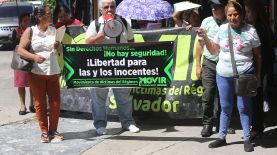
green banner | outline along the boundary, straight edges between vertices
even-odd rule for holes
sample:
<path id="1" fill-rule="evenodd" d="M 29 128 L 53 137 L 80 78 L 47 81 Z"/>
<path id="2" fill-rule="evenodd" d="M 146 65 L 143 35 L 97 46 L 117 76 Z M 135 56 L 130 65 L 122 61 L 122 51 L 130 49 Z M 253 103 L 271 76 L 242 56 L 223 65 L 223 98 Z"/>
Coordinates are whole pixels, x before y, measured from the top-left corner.
<path id="1" fill-rule="evenodd" d="M 173 48 L 174 42 L 167 41 L 165 42 L 131 43 L 111 44 L 97 44 L 93 45 L 81 44 L 64 44 L 63 52 L 64 62 L 64 67 L 63 74 L 65 78 L 67 87 L 69 88 L 88 87 L 169 87 L 172 80 L 172 75 L 171 70 L 173 63 Z"/>

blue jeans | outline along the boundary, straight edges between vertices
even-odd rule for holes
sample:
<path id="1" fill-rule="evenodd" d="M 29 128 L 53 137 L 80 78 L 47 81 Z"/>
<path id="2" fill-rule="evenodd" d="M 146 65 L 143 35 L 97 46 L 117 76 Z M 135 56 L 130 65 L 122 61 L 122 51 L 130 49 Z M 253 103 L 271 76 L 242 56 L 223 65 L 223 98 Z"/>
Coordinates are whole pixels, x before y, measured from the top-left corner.
<path id="1" fill-rule="evenodd" d="M 221 109 L 220 119 L 219 138 L 224 139 L 225 139 L 227 134 L 227 130 L 229 126 L 231 118 L 234 101 L 234 82 L 233 77 L 224 77 L 217 75 L 216 76 L 216 80 L 218 87 L 220 99 Z M 249 140 L 250 136 L 250 132 L 251 114 L 252 109 L 251 105 L 252 103 L 251 97 L 241 96 L 237 96 L 237 105 L 240 117 L 241 124 L 243 129 L 244 139 L 245 140 Z"/>
<path id="2" fill-rule="evenodd" d="M 135 124 L 135 122 L 132 116 L 133 109 L 132 106 L 132 102 L 129 95 L 130 93 L 130 89 L 124 88 L 112 88 L 114 96 L 116 101 L 118 114 L 123 128 L 128 128 L 130 124 Z M 94 121 L 94 125 L 96 129 L 100 127 L 106 127 L 107 125 L 106 105 L 105 104 L 108 95 L 109 89 L 107 88 L 102 88 L 104 89 L 98 88 L 94 88 L 91 90 L 92 104 L 92 114 Z"/>

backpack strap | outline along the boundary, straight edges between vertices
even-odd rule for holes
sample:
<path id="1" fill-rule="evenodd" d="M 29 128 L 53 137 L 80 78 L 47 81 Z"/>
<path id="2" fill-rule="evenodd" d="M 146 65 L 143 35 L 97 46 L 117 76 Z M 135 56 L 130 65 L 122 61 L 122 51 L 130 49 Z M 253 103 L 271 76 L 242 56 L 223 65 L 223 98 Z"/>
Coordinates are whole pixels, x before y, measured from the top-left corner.
<path id="1" fill-rule="evenodd" d="M 126 30 L 128 30 L 127 27 L 127 23 L 126 19 L 121 16 L 118 17 L 122 20 L 124 27 L 125 25 Z"/>
<path id="2" fill-rule="evenodd" d="M 30 32 L 29 37 L 30 43 L 28 47 L 28 51 L 31 53 L 34 53 L 32 47 L 31 43 L 33 32 L 33 30 L 31 26 L 30 28 Z"/>
<path id="3" fill-rule="evenodd" d="M 32 40 L 33 30 L 31 26 L 30 29 L 30 33 L 29 40 L 31 41 Z"/>
<path id="4" fill-rule="evenodd" d="M 121 20 L 122 21 L 124 26 L 125 26 L 126 30 L 128 31 L 127 27 L 127 23 L 126 19 L 121 16 L 117 15 Z M 120 36 L 116 37 L 116 42 L 119 43 L 120 43 L 120 38 L 121 34 Z"/>
<path id="5" fill-rule="evenodd" d="M 95 23 L 96 31 L 98 34 L 100 27 L 100 26 L 98 18 L 96 20 L 95 18 Z"/>

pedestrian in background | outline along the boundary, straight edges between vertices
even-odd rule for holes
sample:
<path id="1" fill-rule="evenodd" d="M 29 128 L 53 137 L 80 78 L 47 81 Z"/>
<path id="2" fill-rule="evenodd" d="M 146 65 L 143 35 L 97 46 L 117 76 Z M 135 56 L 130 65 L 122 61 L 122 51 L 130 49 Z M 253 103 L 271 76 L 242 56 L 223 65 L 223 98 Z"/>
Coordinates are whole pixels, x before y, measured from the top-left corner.
<path id="1" fill-rule="evenodd" d="M 23 115 L 27 114 L 27 110 L 26 106 L 25 101 L 26 92 L 25 87 L 29 87 L 27 76 L 27 72 L 22 71 L 18 70 L 14 70 L 14 86 L 18 88 L 18 92 L 20 101 L 20 106 L 19 115 Z M 24 13 L 20 15 L 19 20 L 19 26 L 15 29 L 13 31 L 12 35 L 13 47 L 16 47 L 15 51 L 17 48 L 16 46 L 18 45 L 21 37 L 26 28 L 28 28 L 30 25 L 30 15 Z M 31 88 L 30 91 L 30 100 L 29 111 L 31 112 L 35 112 L 32 93 Z"/>
<path id="2" fill-rule="evenodd" d="M 55 27 L 50 26 L 53 22 L 52 13 L 49 7 L 45 6 L 39 6 L 35 12 L 35 16 L 37 20 L 37 25 L 33 26 L 25 31 L 22 36 L 20 42 L 18 49 L 18 53 L 23 57 L 30 60 L 34 60 L 33 68 L 28 75 L 28 80 L 34 97 L 37 120 L 38 120 L 41 132 L 41 143 L 47 143 L 51 141 L 59 141 L 63 140 L 63 136 L 57 132 L 60 110 L 60 88 L 59 81 L 60 67 L 59 67 L 55 50 L 59 47 L 59 43 L 55 41 L 56 33 Z M 47 106 L 46 97 L 48 96 L 49 103 L 51 110 L 49 116 L 49 120 L 47 114 Z M 35 53 L 31 53 L 26 50 L 30 44 L 34 52 Z M 31 33 L 32 35 L 31 40 L 29 40 Z"/>
<path id="3" fill-rule="evenodd" d="M 228 30 L 232 31 L 231 32 L 231 36 L 233 39 L 233 43 L 234 55 L 237 69 L 239 74 L 247 73 L 250 74 L 255 74 L 258 80 L 257 86 L 260 87 L 261 85 L 260 81 L 261 67 L 261 58 L 260 41 L 257 33 L 255 28 L 251 25 L 244 23 L 244 7 L 242 3 L 239 3 L 233 0 L 229 0 L 225 8 L 226 17 L 229 23 L 221 25 L 218 32 L 212 41 L 207 36 L 204 30 L 200 28 L 197 31 L 200 36 L 202 36 L 207 48 L 211 54 L 215 54 L 219 53 L 218 62 L 216 68 L 217 75 L 216 76 L 216 80 L 218 87 L 220 99 L 221 109 L 220 121 L 219 138 L 213 142 L 209 144 L 208 148 L 215 148 L 227 145 L 226 141 L 227 131 L 228 126 L 229 128 L 234 101 L 234 78 L 231 60 L 230 52 L 230 48 L 228 34 Z M 237 96 L 237 105 L 240 116 L 240 119 L 243 130 L 244 140 L 244 152 L 251 152 L 255 150 L 250 140 L 250 128 L 251 116 L 252 108 L 251 110 L 252 102 L 251 97 L 245 96 Z"/>
<path id="4" fill-rule="evenodd" d="M 273 74 L 274 52 L 273 53 L 272 43 L 273 33 L 269 23 L 269 20 L 266 14 L 264 5 L 262 0 L 245 0 L 246 16 L 246 22 L 254 26 L 256 29 L 261 42 L 262 67 L 261 73 L 260 76 L 261 77 L 260 81 L 262 85 L 258 90 L 257 96 L 253 97 L 253 112 L 251 134 L 251 139 L 253 139 L 261 137 L 263 133 L 264 129 L 264 115 L 263 106 L 264 104 L 268 104 L 268 82 L 273 81 L 272 78 Z"/>
<path id="5" fill-rule="evenodd" d="M 104 24 L 105 22 L 104 18 L 107 14 L 114 17 L 115 19 L 121 21 L 126 19 L 118 17 L 115 13 L 116 8 L 116 4 L 115 0 L 100 0 L 98 3 L 99 8 L 102 16 L 92 22 L 89 26 L 86 33 L 85 42 L 88 44 L 94 44 L 98 43 L 103 44 L 109 44 L 122 43 L 133 42 L 133 33 L 130 25 L 127 22 L 127 27 L 123 26 L 123 31 L 119 37 L 115 38 L 111 38 L 105 35 L 103 31 Z M 122 127 L 123 128 L 131 132 L 138 132 L 140 131 L 138 127 L 136 127 L 135 122 L 132 116 L 133 109 L 132 104 L 130 97 L 130 88 L 112 88 L 113 93 L 115 97 L 118 112 Z M 94 121 L 94 125 L 96 129 L 96 134 L 100 135 L 108 134 L 106 129 L 107 123 L 106 108 L 105 104 L 107 96 L 108 96 L 109 88 L 95 88 L 91 90 L 92 102 L 92 113 Z M 99 26 L 99 30 L 97 33 L 97 26 Z M 99 25 L 95 24 L 99 22 Z"/>
<path id="6" fill-rule="evenodd" d="M 185 27 L 187 30 L 193 27 L 198 27 L 200 23 L 200 17 L 199 12 L 195 9 L 189 9 L 191 10 L 180 11 L 174 12 L 172 16 L 175 23 L 175 27 Z"/>
<path id="7" fill-rule="evenodd" d="M 178 11 L 174 12 L 172 16 L 175 23 L 175 27 L 186 27 L 191 24 L 189 22 L 190 14 L 190 10 L 186 10 L 184 11 Z"/>
<path id="8" fill-rule="evenodd" d="M 77 19 L 75 19 L 71 18 L 69 9 L 66 7 L 62 5 L 61 6 L 60 5 L 56 11 L 58 12 L 58 20 L 59 20 L 56 24 L 55 22 L 55 27 L 58 28 L 62 26 L 75 25 L 83 26 L 83 23 Z"/>

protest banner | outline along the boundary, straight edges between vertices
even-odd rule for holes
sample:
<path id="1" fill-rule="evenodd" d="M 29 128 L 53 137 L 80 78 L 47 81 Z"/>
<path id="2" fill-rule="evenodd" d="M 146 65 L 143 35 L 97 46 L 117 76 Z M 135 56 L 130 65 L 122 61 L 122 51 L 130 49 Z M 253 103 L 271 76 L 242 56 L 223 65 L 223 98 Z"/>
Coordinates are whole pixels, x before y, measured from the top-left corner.
<path id="1" fill-rule="evenodd" d="M 63 72 L 65 77 L 67 88 L 90 87 L 169 87 L 172 79 L 171 69 L 173 62 L 173 42 L 152 42 L 150 43 L 132 43 L 110 44 L 97 44 L 93 45 L 81 44 L 65 44 L 63 50 L 65 68 Z"/>
<path id="2" fill-rule="evenodd" d="M 142 43 L 146 44 L 152 42 L 174 41 L 173 54 L 172 75 L 172 79 L 170 87 L 142 87 L 132 88 L 130 96 L 132 100 L 134 111 L 134 115 L 147 117 L 148 116 L 161 118 L 162 117 L 173 119 L 179 119 L 201 117 L 203 112 L 201 99 L 203 91 L 201 80 L 197 79 L 196 72 L 196 62 L 195 58 L 196 42 L 196 34 L 194 30 L 186 30 L 183 28 L 166 28 L 168 29 L 146 30 L 140 30 L 134 31 L 134 38 L 136 43 Z M 66 110 L 87 112 L 91 112 L 91 100 L 89 88 L 83 88 L 81 89 L 62 89 L 62 103 L 61 108 Z M 116 107 L 116 103 L 112 92 L 109 92 L 109 97 L 106 103 L 108 115 L 117 115 Z M 82 34 L 75 33 L 73 38 L 69 39 L 71 35 L 67 35 L 66 43 L 75 40 L 80 40 L 80 42 L 72 42 L 78 44 L 83 43 Z M 65 86 L 65 82 L 61 79 L 61 83 Z"/>

